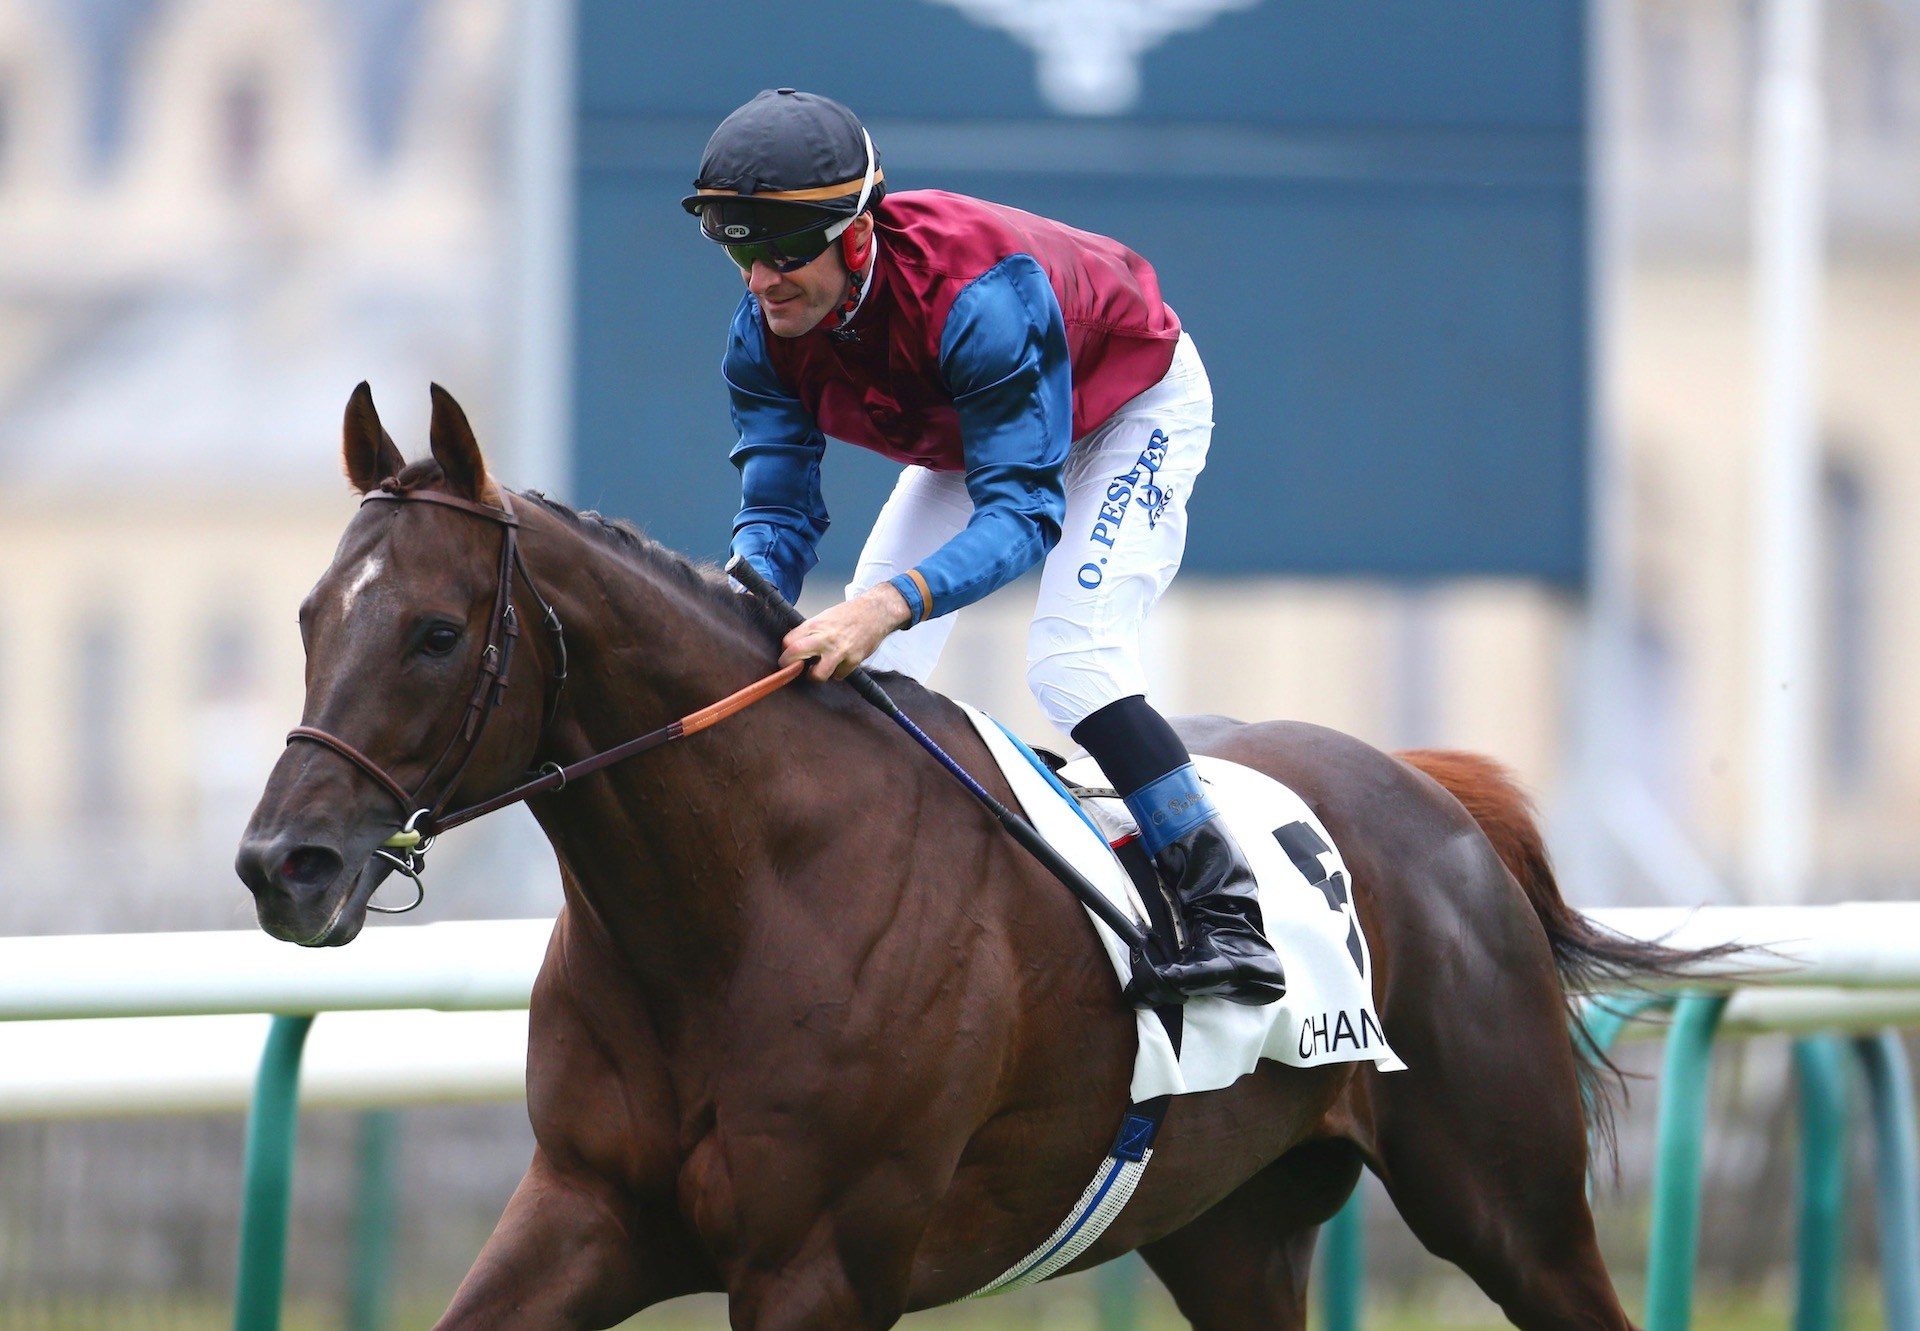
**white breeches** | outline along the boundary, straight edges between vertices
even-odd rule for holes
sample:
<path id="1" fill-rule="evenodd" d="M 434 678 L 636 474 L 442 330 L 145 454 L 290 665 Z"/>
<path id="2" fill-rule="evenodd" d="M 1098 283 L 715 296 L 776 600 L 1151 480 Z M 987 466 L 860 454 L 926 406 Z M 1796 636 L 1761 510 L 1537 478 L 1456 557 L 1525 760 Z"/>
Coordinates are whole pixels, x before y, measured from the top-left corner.
<path id="1" fill-rule="evenodd" d="M 1213 424 L 1211 384 L 1191 339 L 1183 331 L 1164 379 L 1129 401 L 1103 425 L 1073 443 L 1062 472 L 1067 501 L 1060 540 L 1045 560 L 1027 647 L 1027 682 L 1043 711 L 1063 734 L 1109 702 L 1148 692 L 1138 646 L 1142 624 L 1180 566 L 1185 546 L 1188 504 L 1194 482 L 1204 467 Z M 916 565 L 965 527 L 974 510 L 961 475 L 908 466 L 878 516 L 847 590 L 849 598 Z M 955 614 L 945 614 L 888 637 L 869 662 L 871 666 L 927 680 L 954 626 Z"/>

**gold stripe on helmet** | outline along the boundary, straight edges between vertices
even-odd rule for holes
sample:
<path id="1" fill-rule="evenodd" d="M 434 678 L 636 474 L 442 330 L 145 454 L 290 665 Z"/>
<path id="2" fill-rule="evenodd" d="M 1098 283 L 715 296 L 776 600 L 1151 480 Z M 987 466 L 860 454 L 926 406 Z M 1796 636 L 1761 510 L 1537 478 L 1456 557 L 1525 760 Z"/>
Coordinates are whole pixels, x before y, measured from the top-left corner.
<path id="1" fill-rule="evenodd" d="M 762 191 L 743 196 L 739 191 L 727 189 L 700 187 L 695 192 L 702 196 L 737 197 L 759 200 L 780 201 L 816 201 L 842 197 L 858 193 L 865 179 L 864 175 L 836 185 L 784 191 Z M 875 170 L 874 183 L 884 181 L 884 170 Z"/>

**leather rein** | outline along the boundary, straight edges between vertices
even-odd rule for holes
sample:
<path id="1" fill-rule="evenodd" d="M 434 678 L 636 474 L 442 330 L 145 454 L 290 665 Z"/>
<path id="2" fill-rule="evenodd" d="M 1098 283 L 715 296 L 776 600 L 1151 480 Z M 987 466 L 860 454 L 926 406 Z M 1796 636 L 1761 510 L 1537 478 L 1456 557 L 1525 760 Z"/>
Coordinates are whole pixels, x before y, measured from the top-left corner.
<path id="1" fill-rule="evenodd" d="M 368 902 L 368 910 L 388 914 L 407 913 L 423 902 L 425 854 L 438 834 L 537 795 L 561 790 L 573 780 L 711 726 L 787 685 L 807 667 L 804 661 L 792 663 L 705 708 L 567 766 L 546 762 L 538 775 L 506 791 L 451 813 L 443 812 L 479 746 L 489 720 L 504 699 L 520 627 L 512 596 L 516 572 L 538 605 L 556 651 L 556 666 L 548 678 L 541 734 L 553 723 L 568 676 L 568 655 L 563 625 L 553 605 L 542 595 L 527 566 L 518 541 L 519 523 L 507 491 L 501 490 L 499 508 L 432 491 L 405 490 L 390 479 L 362 498 L 362 506 L 374 502 L 429 502 L 484 519 L 502 528 L 495 597 L 481 661 L 460 725 L 411 794 L 372 758 L 345 740 L 317 727 L 299 726 L 289 732 L 285 742 L 308 741 L 333 751 L 364 773 L 392 799 L 406 817 L 400 829 L 374 852 L 414 882 L 415 898 L 403 907 L 384 907 Z M 462 747 L 458 762 L 430 805 L 422 801 L 439 773 Z"/>

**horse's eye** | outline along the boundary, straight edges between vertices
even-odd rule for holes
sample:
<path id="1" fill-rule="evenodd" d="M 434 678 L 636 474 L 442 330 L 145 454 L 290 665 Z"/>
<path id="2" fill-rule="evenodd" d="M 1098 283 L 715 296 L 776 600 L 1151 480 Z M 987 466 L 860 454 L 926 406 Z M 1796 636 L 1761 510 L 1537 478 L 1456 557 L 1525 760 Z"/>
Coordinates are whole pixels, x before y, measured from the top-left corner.
<path id="1" fill-rule="evenodd" d="M 458 630 L 445 626 L 439 626 L 430 630 L 423 639 L 422 648 L 430 655 L 443 656 L 451 652 L 459 641 L 460 635 Z"/>

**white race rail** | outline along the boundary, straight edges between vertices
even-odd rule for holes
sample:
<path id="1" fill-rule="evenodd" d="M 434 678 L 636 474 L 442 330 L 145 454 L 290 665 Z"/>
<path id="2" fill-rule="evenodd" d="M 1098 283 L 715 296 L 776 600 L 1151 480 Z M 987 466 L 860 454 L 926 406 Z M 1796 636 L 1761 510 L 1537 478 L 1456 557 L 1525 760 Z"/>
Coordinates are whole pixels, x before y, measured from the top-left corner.
<path id="1" fill-rule="evenodd" d="M 527 1032 L 524 1010 L 552 928 L 549 919 L 402 925 L 370 930 L 346 948 L 308 951 L 250 932 L 0 938 L 0 1119 L 243 1109 L 250 1093 L 269 1014 L 328 1013 L 315 1025 L 302 1073 L 302 1100 L 314 1105 L 357 1106 L 514 1099 L 521 1094 Z M 1853 903 L 1811 907 L 1600 910 L 1593 917 L 1619 932 L 1688 947 L 1735 940 L 1770 949 L 1744 957 L 1723 1032 L 1865 1030 L 1920 1023 L 1920 903 Z M 1626 1037 L 1659 1029 L 1636 1022 Z"/>
<path id="2" fill-rule="evenodd" d="M 1612 908 L 1589 912 L 1594 920 L 1630 937 L 1662 940 L 1676 947 L 1694 948 L 1732 941 L 1768 950 L 1741 958 L 1736 988 L 1757 984 L 1849 988 L 1920 989 L 1920 902 L 1875 902 L 1792 907 Z"/>
<path id="3" fill-rule="evenodd" d="M 246 1109 L 271 1014 L 326 1013 L 309 1038 L 300 1085 L 303 1104 L 337 1107 L 514 1100 L 523 1094 L 529 994 L 553 925 L 538 919 L 399 926 L 369 931 L 345 949 L 304 950 L 253 931 L 0 938 L 0 1120 Z"/>
<path id="4" fill-rule="evenodd" d="M 371 929 L 344 948 L 307 949 L 277 941 L 258 931 L 163 933 L 0 938 L 0 1021 L 100 1017 L 271 1013 L 288 1014 L 414 1008 L 455 1011 L 524 1009 L 553 927 L 551 919 L 443 923 Z"/>

